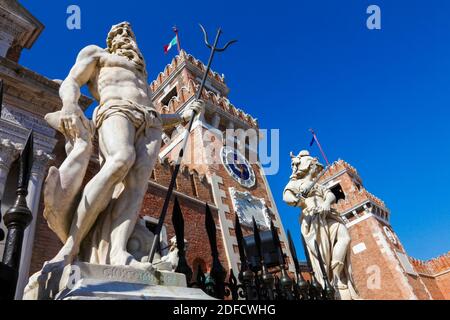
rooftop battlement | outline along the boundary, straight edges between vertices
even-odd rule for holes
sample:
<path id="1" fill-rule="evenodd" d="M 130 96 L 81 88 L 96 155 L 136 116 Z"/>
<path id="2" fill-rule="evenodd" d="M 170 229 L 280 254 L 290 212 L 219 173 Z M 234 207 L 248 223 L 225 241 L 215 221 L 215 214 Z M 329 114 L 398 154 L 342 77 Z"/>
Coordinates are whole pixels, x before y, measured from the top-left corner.
<path id="1" fill-rule="evenodd" d="M 324 175 L 321 180 L 324 181 L 331 179 L 335 176 L 342 173 L 344 171 L 346 171 L 350 173 L 353 177 L 357 179 L 362 183 L 362 181 L 356 169 L 348 163 L 345 161 L 341 159 L 340 159 L 332 163 L 332 164 L 328 170 Z"/>
<path id="2" fill-rule="evenodd" d="M 156 92 L 173 73 L 180 67 L 184 64 L 188 63 L 198 68 L 203 73 L 206 69 L 206 65 L 182 49 L 179 54 L 173 58 L 171 62 L 165 67 L 163 71 L 159 73 L 157 77 L 150 85 L 152 92 Z M 210 70 L 209 74 L 209 78 L 214 80 L 226 87 L 224 74 L 220 75 L 212 70 Z"/>
<path id="3" fill-rule="evenodd" d="M 410 260 L 416 270 L 420 273 L 427 275 L 434 276 L 446 271 L 450 269 L 450 251 L 445 254 L 435 258 L 425 261 L 413 258 L 410 258 Z"/>
<path id="4" fill-rule="evenodd" d="M 158 111 L 164 114 L 175 113 L 194 98 L 199 88 L 202 75 L 206 68 L 204 64 L 189 54 L 182 50 L 165 68 L 150 85 L 152 91 L 154 96 L 154 104 Z M 209 113 L 215 113 L 218 109 L 242 122 L 244 127 L 258 128 L 258 124 L 257 119 L 246 113 L 241 109 L 233 105 L 227 97 L 229 90 L 225 83 L 225 77 L 213 71 L 210 71 L 207 83 L 201 97 L 207 104 L 207 109 L 211 109 Z"/>

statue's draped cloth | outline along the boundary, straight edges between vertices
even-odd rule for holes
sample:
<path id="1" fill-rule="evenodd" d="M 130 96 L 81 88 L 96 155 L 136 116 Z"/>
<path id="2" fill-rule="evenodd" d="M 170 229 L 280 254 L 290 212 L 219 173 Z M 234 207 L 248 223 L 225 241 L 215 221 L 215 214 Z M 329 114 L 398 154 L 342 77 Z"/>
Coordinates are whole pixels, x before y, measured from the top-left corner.
<path id="1" fill-rule="evenodd" d="M 58 236 L 63 243 L 67 240 L 77 207 L 81 198 L 82 186 L 93 150 L 92 144 L 93 136 L 107 119 L 114 116 L 121 116 L 130 121 L 136 128 L 135 142 L 142 135 L 146 135 L 146 128 L 157 128 L 162 130 L 162 121 L 160 116 L 153 107 L 140 105 L 128 100 L 112 100 L 100 105 L 94 110 L 92 122 L 86 119 L 83 114 L 76 126 L 80 132 L 79 137 L 73 141 L 67 140 L 66 145 L 67 156 L 59 169 L 55 167 L 50 168 L 44 189 L 44 200 L 45 204 L 44 215 L 48 222 L 49 226 Z M 109 256 L 113 218 L 110 213 L 116 201 L 124 189 L 124 184 L 121 182 L 116 185 L 112 198 L 108 206 L 99 216 L 82 245 L 80 259 L 87 262 L 97 264 L 110 264 Z M 60 131 L 60 111 L 45 116 L 48 123 L 55 129 Z"/>
<path id="2" fill-rule="evenodd" d="M 115 115 L 124 117 L 130 121 L 136 127 L 136 138 L 137 140 L 144 131 L 148 128 L 162 127 L 162 121 L 160 116 L 153 107 L 144 106 L 128 100 L 109 100 L 108 102 L 99 105 L 93 112 L 93 122 L 96 129 L 99 129 L 105 120 Z"/>
<path id="3" fill-rule="evenodd" d="M 352 276 L 352 272 L 350 260 L 350 251 L 349 249 L 345 261 L 331 261 L 333 254 L 333 247 L 337 240 L 339 228 L 345 228 L 345 224 L 336 210 L 332 209 L 329 214 L 317 214 L 315 210 L 310 208 L 320 207 L 330 190 L 319 185 L 315 185 L 305 202 L 308 204 L 306 209 L 303 210 L 300 218 L 301 232 L 305 240 L 312 266 L 314 272 L 317 280 L 323 287 L 324 283 L 323 277 L 320 266 L 319 259 L 315 247 L 315 243 L 317 240 L 325 267 L 328 279 L 332 281 L 333 274 L 332 269 L 336 263 L 343 263 L 345 275 L 348 280 L 348 290 L 352 298 L 357 299 L 358 297 L 355 284 Z M 291 180 L 287 185 L 285 190 L 289 190 L 296 194 L 300 194 L 300 186 L 301 181 L 297 180 Z"/>

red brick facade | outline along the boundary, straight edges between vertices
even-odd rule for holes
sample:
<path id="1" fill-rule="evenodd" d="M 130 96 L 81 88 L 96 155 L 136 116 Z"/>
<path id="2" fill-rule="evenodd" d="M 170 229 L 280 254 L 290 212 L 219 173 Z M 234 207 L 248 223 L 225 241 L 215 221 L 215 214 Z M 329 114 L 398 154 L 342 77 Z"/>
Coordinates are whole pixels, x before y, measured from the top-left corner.
<path id="1" fill-rule="evenodd" d="M 429 290 L 431 294 L 434 299 L 443 300 L 450 300 L 450 251 L 448 253 L 437 258 L 426 261 L 423 261 L 411 258 L 411 262 L 418 273 L 420 277 L 425 284 Z"/>
<path id="2" fill-rule="evenodd" d="M 422 262 L 409 258 L 403 246 L 389 223 L 390 212 L 382 201 L 370 193 L 365 189 L 356 169 L 344 161 L 340 160 L 333 164 L 321 181 L 325 185 L 335 192 L 339 200 L 334 206 L 338 211 L 347 224 L 351 237 L 351 258 L 354 278 L 361 297 L 365 299 L 390 300 L 397 299 L 419 299 L 423 300 L 436 299 L 449 299 L 450 260 L 448 255 L 426 262 Z"/>

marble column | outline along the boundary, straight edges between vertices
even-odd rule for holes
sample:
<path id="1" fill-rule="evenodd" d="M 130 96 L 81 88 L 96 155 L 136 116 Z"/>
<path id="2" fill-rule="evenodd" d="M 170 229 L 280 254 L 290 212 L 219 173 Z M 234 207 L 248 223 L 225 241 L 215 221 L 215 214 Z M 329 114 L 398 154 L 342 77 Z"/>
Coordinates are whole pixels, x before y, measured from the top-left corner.
<path id="1" fill-rule="evenodd" d="M 30 180 L 28 187 L 27 205 L 32 213 L 33 219 L 29 227 L 25 231 L 21 257 L 21 260 L 19 272 L 19 276 L 16 293 L 16 300 L 22 299 L 23 291 L 28 281 L 33 247 L 38 213 L 41 197 L 43 182 L 44 182 L 48 164 L 53 157 L 39 149 L 34 155 L 34 160 Z"/>
<path id="2" fill-rule="evenodd" d="M 5 190 L 8 174 L 11 166 L 14 161 L 19 157 L 20 153 L 20 145 L 12 143 L 9 139 L 2 139 L 0 142 L 0 200 L 2 199 Z"/>

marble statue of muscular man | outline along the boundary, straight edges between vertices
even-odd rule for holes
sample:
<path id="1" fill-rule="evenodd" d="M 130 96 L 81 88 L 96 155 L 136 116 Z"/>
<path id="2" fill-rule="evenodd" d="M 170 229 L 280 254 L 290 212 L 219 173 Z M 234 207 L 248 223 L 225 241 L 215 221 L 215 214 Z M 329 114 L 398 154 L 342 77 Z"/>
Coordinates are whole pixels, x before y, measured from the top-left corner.
<path id="1" fill-rule="evenodd" d="M 146 64 L 136 43 L 136 39 L 129 23 L 124 22 L 112 27 L 107 39 L 107 49 L 93 45 L 88 46 L 79 53 L 75 64 L 61 86 L 60 93 L 63 104 L 62 110 L 58 114 L 58 123 L 54 124 L 75 147 L 66 160 L 71 164 L 62 165 L 60 169 L 53 168 L 46 182 L 56 181 L 66 186 L 68 190 L 74 185 L 80 185 L 87 166 L 78 172 L 74 168 L 90 156 L 89 152 L 83 155 L 83 149 L 77 144 L 83 131 L 87 137 L 87 131 L 98 134 L 101 167 L 99 171 L 78 194 L 66 232 L 56 232 L 65 244 L 58 254 L 50 263 L 59 263 L 70 264 L 79 256 L 81 244 L 94 226 L 101 228 L 97 220 L 102 213 L 107 211 L 111 218 L 109 225 L 108 257 L 104 262 L 114 265 L 129 265 L 146 269 L 149 265 L 135 260 L 126 250 L 128 240 L 134 229 L 142 202 L 147 189 L 148 180 L 156 162 L 161 145 L 161 137 L 163 128 L 174 126 L 188 121 L 197 113 L 202 111 L 203 105 L 202 101 L 194 101 L 182 114 L 160 115 L 153 106 L 147 77 Z M 78 104 L 80 89 L 85 83 L 99 104 L 94 112 L 92 124 L 85 118 Z M 46 207 L 53 207 L 54 214 L 60 214 L 59 202 L 52 200 L 51 188 L 47 185 Z M 66 193 L 75 195 L 76 189 Z M 48 216 L 51 210 L 46 208 Z M 99 259 L 87 259 L 91 262 Z M 61 188 L 54 188 L 59 193 Z M 52 119 L 48 117 L 50 125 Z"/>

